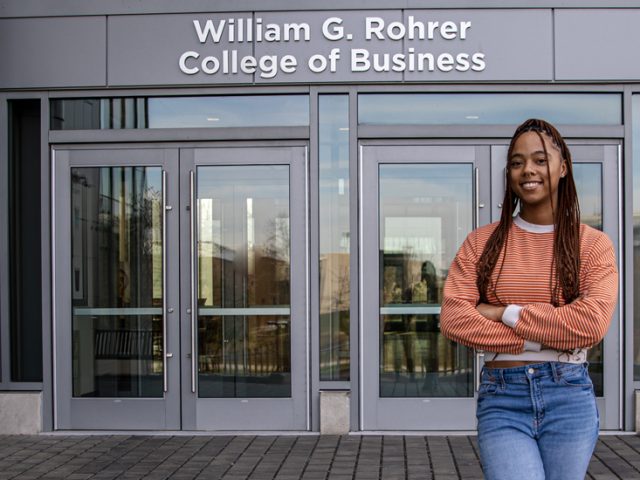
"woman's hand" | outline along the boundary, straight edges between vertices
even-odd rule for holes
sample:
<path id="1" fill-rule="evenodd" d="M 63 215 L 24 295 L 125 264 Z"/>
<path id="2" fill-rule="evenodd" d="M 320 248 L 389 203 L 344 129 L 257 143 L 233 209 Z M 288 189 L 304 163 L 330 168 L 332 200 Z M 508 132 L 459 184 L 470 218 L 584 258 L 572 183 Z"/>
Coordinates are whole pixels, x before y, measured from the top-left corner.
<path id="1" fill-rule="evenodd" d="M 501 322 L 503 313 L 506 307 L 504 306 L 498 306 L 482 303 L 478 304 L 476 308 L 481 315 L 490 320 L 497 322 Z"/>

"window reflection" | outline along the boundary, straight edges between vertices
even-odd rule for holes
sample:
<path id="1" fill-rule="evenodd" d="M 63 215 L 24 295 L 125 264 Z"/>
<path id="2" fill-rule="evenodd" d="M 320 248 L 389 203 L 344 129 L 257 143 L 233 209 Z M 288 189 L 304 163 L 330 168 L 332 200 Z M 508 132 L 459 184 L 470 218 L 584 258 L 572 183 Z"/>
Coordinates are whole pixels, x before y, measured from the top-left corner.
<path id="1" fill-rule="evenodd" d="M 289 166 L 210 166 L 198 168 L 198 331 L 199 397 L 289 397 L 291 393 L 290 324 L 290 257 Z"/>
<path id="2" fill-rule="evenodd" d="M 599 230 L 603 230 L 602 201 L 602 168 L 600 163 L 573 163 L 573 170 L 579 201 L 581 217 L 581 222 Z M 591 348 L 588 353 L 588 360 L 590 365 L 589 370 L 594 385 L 594 389 L 597 396 L 603 396 L 603 341 Z"/>
<path id="3" fill-rule="evenodd" d="M 466 94 L 360 94 L 358 98 L 358 123 L 366 125 L 399 125 L 403 124 L 424 125 L 493 125 L 503 124 L 516 125 L 521 124 L 523 118 L 543 118 L 555 124 L 593 125 L 622 125 L 622 111 L 621 96 L 617 94 L 579 94 L 511 93 L 490 94 L 486 93 Z"/>
<path id="4" fill-rule="evenodd" d="M 320 271 L 320 380 L 330 381 L 349 380 L 350 359 L 349 355 L 350 293 L 350 263 L 349 190 L 349 130 L 348 95 L 320 95 L 319 100 L 319 159 Z"/>
<path id="5" fill-rule="evenodd" d="M 381 397 L 467 397 L 473 395 L 473 356 L 470 350 L 443 337 L 439 329 L 439 317 L 442 292 L 448 269 L 458 248 L 473 226 L 472 179 L 472 166 L 468 164 L 381 165 L 379 171 L 380 215 L 379 219 L 380 237 L 380 392 Z"/>
<path id="6" fill-rule="evenodd" d="M 52 99 L 50 105 L 50 125 L 52 130 L 136 129 L 159 128 L 209 128 L 232 127 L 309 126 L 309 95 L 237 95 L 232 96 L 162 97 L 127 97 Z"/>
<path id="7" fill-rule="evenodd" d="M 162 308 L 162 210 L 161 169 L 157 167 L 100 167 L 96 168 L 72 168 L 71 173 L 72 192 L 71 205 L 71 236 L 73 320 L 72 324 L 73 396 L 110 397 L 159 397 L 163 395 Z"/>
<path id="8" fill-rule="evenodd" d="M 288 126 L 309 126 L 309 100 L 307 95 L 259 95 L 257 96 L 219 96 L 197 97 L 157 97 L 149 98 L 149 128 L 208 128 L 231 127 Z"/>

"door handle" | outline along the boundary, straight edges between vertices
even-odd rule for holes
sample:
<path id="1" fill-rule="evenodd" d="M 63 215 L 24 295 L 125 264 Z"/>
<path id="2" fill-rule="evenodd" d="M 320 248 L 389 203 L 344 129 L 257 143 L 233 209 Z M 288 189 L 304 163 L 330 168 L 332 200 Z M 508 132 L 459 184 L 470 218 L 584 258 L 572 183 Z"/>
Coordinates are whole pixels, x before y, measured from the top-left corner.
<path id="1" fill-rule="evenodd" d="M 475 195 L 474 221 L 474 228 L 479 228 L 479 218 L 480 214 L 479 209 L 481 208 L 479 200 L 479 169 L 477 166 L 474 170 Z"/>
<path id="2" fill-rule="evenodd" d="M 475 391 L 478 392 L 481 382 L 481 371 L 480 366 L 482 361 L 484 357 L 484 352 L 480 350 L 477 350 L 474 359 L 475 382 Z"/>
<path id="3" fill-rule="evenodd" d="M 167 339 L 167 241 L 167 210 L 167 193 L 166 189 L 167 185 L 167 172 L 162 169 L 162 295 L 163 299 L 162 316 L 163 354 L 163 390 L 166 394 L 168 390 L 168 383 L 167 360 L 168 356 L 167 351 L 168 344 Z"/>
<path id="4" fill-rule="evenodd" d="M 190 170 L 190 200 L 191 204 L 190 213 L 190 248 L 191 270 L 191 277 L 190 281 L 191 285 L 191 307 L 190 311 L 191 331 L 191 389 L 192 393 L 196 393 L 196 316 L 197 309 L 196 296 L 196 286 L 195 282 L 196 274 L 196 261 L 195 257 L 196 253 L 195 245 L 196 241 L 195 234 L 195 226 L 196 204 L 194 178 L 194 171 Z"/>

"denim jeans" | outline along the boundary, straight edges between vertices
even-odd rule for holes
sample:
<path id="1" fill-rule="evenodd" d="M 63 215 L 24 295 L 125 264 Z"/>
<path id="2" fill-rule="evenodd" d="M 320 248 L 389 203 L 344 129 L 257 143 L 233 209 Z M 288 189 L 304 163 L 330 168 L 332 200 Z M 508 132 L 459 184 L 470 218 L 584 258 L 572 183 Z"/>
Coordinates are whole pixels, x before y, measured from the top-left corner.
<path id="1" fill-rule="evenodd" d="M 484 474 L 487 480 L 511 480 L 515 479 L 538 480 L 548 479 L 583 480 L 598 437 L 599 419 L 592 382 L 588 375 L 587 364 L 573 364 L 554 362 L 546 362 L 515 368 L 495 369 L 483 368 L 478 397 L 477 411 L 478 427 L 478 441 Z"/>

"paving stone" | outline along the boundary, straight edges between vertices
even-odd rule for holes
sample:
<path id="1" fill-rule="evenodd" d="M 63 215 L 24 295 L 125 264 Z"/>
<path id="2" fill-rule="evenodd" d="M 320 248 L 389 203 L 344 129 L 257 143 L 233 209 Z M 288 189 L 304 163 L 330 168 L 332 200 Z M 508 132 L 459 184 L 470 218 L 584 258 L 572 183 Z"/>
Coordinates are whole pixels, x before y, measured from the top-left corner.
<path id="1" fill-rule="evenodd" d="M 308 436 L 83 436 L 44 435 L 40 436 L 0 436 L 0 479 L 53 479 L 80 480 L 140 479 L 155 480 L 207 479 L 220 478 L 227 480 L 253 479 L 266 480 L 424 480 L 482 479 L 482 472 L 478 456 L 476 436 L 456 436 Z M 640 438 L 633 436 L 601 436 L 589 466 L 588 478 L 595 480 L 640 478 Z"/>

